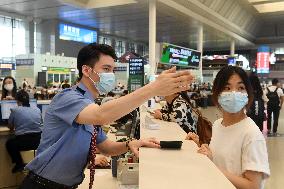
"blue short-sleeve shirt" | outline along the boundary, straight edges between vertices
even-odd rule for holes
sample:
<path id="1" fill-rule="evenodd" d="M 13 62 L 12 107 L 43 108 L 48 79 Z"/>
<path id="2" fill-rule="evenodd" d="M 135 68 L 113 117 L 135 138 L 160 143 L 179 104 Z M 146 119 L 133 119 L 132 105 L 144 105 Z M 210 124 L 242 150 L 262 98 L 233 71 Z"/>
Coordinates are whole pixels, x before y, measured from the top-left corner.
<path id="1" fill-rule="evenodd" d="M 32 133 L 40 133 L 41 131 L 41 126 L 42 122 L 41 113 L 40 109 L 36 107 L 30 107 L 21 106 L 11 109 L 11 113 L 9 117 L 8 123 L 14 126 L 15 130 L 15 135 L 22 135 Z"/>
<path id="2" fill-rule="evenodd" d="M 37 154 L 34 160 L 31 161 L 25 168 L 45 178 L 55 182 L 69 186 L 75 185 L 81 183 L 84 177 L 84 169 L 87 163 L 91 139 L 93 133 L 95 128 L 98 130 L 97 140 L 97 144 L 105 141 L 107 137 L 100 127 L 95 127 L 92 125 L 82 125 L 75 122 L 77 115 L 86 107 L 94 102 L 92 95 L 84 85 L 81 83 L 73 88 L 65 89 L 54 97 L 45 114 L 44 123 L 40 144 L 37 150 Z"/>

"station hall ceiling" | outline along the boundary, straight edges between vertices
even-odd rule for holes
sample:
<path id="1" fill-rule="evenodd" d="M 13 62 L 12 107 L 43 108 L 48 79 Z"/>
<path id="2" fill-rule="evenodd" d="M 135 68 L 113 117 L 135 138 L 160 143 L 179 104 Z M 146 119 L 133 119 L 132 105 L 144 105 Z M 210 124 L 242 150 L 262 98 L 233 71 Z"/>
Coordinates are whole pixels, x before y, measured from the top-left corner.
<path id="1" fill-rule="evenodd" d="M 258 2 L 251 2 L 254 0 L 157 0 L 157 42 L 166 42 L 186 46 L 192 48 L 196 48 L 197 44 L 197 35 L 199 26 L 203 24 L 204 32 L 204 49 L 208 50 L 213 49 L 228 49 L 230 46 L 230 40 L 235 39 L 237 48 L 247 48 L 255 45 L 256 33 L 259 30 L 261 22 L 257 17 L 260 14 L 255 6 L 261 4 Z M 56 0 L 0 0 L 0 13 L 6 13 L 19 15 L 24 18 L 37 20 L 56 19 L 72 23 L 95 28 L 101 33 L 107 34 L 142 42 L 148 42 L 149 13 L 148 0 Z M 269 15 L 272 20 L 273 16 Z"/>

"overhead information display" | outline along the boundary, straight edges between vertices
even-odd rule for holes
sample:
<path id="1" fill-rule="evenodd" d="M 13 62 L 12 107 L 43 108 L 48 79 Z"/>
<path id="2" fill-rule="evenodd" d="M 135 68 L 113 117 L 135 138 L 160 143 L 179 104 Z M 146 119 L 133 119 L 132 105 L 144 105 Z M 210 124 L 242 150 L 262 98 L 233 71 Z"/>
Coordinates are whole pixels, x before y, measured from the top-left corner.
<path id="1" fill-rule="evenodd" d="M 163 43 L 162 46 L 162 53 L 160 61 L 163 64 L 168 64 L 180 66 L 189 67 L 198 68 L 199 66 L 201 55 L 202 54 L 198 51 L 191 49 L 178 46 L 167 43 Z"/>

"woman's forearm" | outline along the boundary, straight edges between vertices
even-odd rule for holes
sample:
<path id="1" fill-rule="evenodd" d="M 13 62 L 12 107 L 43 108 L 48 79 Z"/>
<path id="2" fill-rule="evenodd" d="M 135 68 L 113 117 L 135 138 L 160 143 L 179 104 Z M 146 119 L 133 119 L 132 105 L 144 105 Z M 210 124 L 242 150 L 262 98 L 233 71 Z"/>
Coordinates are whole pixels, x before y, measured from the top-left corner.
<path id="1" fill-rule="evenodd" d="M 221 169 L 220 169 L 229 181 L 238 189 L 260 189 L 261 181 L 261 175 L 257 175 L 261 173 L 256 173 L 255 175 L 251 175 L 251 177 L 250 179 L 245 177 L 239 176 L 228 172 L 228 171 Z"/>

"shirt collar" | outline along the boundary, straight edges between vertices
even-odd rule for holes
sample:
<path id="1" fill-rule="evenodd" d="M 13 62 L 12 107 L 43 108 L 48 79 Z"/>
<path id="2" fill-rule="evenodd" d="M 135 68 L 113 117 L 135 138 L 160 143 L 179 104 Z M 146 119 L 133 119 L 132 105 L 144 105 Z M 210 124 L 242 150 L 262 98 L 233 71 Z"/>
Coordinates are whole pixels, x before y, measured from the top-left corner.
<path id="1" fill-rule="evenodd" d="M 78 87 L 82 90 L 86 92 L 82 95 L 85 97 L 93 101 L 94 100 L 96 99 L 92 96 L 92 94 L 91 93 L 85 85 L 81 82 L 76 86 Z"/>

